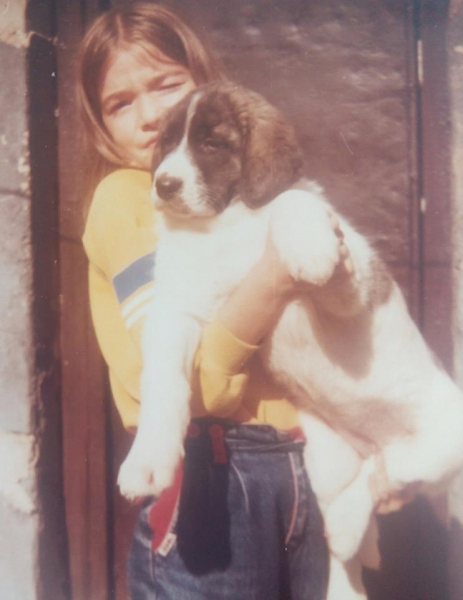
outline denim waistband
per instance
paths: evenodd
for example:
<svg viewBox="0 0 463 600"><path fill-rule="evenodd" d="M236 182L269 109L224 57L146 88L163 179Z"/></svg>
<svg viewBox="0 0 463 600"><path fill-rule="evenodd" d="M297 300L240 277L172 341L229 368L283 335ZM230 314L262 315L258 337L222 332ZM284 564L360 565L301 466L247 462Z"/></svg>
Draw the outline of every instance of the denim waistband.
<svg viewBox="0 0 463 600"><path fill-rule="evenodd" d="M281 430L267 424L238 424L225 420L213 418L198 418L191 422L188 432L188 439L210 437L214 445L214 441L223 440L229 451L252 452L291 452L303 449L306 440L301 428L297 427L289 430Z"/></svg>

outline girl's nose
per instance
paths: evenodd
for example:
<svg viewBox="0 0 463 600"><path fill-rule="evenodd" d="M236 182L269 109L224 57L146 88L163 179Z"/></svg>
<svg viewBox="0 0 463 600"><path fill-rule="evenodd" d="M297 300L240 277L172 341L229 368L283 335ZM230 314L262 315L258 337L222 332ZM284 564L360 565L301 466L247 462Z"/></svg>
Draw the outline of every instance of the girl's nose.
<svg viewBox="0 0 463 600"><path fill-rule="evenodd" d="M139 118L140 124L142 129L151 129L156 128L159 121L162 113L162 109L152 96L148 95L144 97L142 96L139 100Z"/></svg>

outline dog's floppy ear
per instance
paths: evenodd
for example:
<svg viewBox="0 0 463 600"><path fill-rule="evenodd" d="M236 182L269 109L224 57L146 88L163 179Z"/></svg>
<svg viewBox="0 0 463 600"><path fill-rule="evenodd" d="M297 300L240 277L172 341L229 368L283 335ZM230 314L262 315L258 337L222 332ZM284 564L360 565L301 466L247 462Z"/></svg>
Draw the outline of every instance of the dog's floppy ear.
<svg viewBox="0 0 463 600"><path fill-rule="evenodd" d="M246 205L252 208L257 208L265 204L296 182L302 176L303 158L294 130L279 111L257 94L251 93L246 97L247 131L247 137L244 150L241 189L241 198Z"/></svg>
<svg viewBox="0 0 463 600"><path fill-rule="evenodd" d="M164 115L159 128L159 132L158 141L154 149L151 167L152 175L154 173L165 156L175 148L180 142L184 134L188 108L194 93L195 92L191 92L175 105Z"/></svg>

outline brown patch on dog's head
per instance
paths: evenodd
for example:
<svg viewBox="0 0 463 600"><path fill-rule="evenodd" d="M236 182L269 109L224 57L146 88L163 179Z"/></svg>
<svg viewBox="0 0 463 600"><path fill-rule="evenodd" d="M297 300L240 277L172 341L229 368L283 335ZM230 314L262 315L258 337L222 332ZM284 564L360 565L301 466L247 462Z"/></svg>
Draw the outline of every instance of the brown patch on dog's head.
<svg viewBox="0 0 463 600"><path fill-rule="evenodd" d="M293 128L278 109L273 106L259 94L230 82L216 82L199 89L203 91L198 107L202 105L207 106L209 111L213 108L222 107L220 111L226 120L232 119L235 124L239 124L242 150L240 180L237 184L237 190L243 202L251 208L257 208L265 204L299 180L302 176L303 156Z"/></svg>
<svg viewBox="0 0 463 600"><path fill-rule="evenodd" d="M293 129L280 112L261 96L231 82L214 82L200 87L168 112L160 129L159 140L153 159L153 167L157 197L164 206L198 216L211 216L223 212L232 201L238 198L249 207L257 208L265 204L287 189L301 178L303 161L302 154ZM182 145L178 156L168 161ZM171 160L179 160L181 155L183 161L176 165ZM181 171L186 166L189 178Z"/></svg>
<svg viewBox="0 0 463 600"><path fill-rule="evenodd" d="M244 202L251 208L258 208L268 202L300 179L302 175L303 159L302 153L293 128L279 111L258 94L246 91L245 95L246 103L245 111L247 116L247 138L244 153L241 187L241 195Z"/></svg>

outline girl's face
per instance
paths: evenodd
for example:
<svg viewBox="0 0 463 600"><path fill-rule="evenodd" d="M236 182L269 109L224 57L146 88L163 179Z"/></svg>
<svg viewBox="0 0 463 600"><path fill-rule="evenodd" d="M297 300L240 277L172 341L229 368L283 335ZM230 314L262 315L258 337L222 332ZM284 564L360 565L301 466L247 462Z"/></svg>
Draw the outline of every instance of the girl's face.
<svg viewBox="0 0 463 600"><path fill-rule="evenodd" d="M146 52L136 48L120 49L113 57L104 75L100 90L100 98L103 122L112 138L126 166L132 166L146 170L150 170L153 152L157 139L160 121L165 112L196 87L190 72L186 68L166 57L155 58Z"/></svg>

